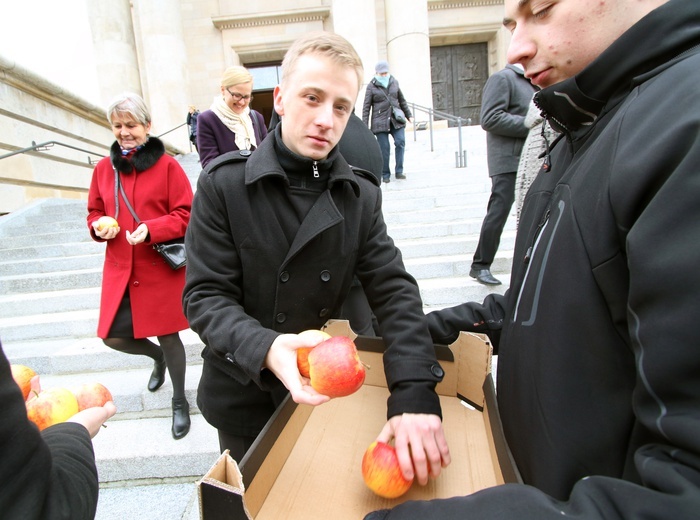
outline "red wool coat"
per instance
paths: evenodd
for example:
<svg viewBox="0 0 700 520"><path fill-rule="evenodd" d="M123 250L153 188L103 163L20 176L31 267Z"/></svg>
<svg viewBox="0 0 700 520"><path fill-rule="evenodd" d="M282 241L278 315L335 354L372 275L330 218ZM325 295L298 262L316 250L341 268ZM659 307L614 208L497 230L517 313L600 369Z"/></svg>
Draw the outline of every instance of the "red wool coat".
<svg viewBox="0 0 700 520"><path fill-rule="evenodd" d="M114 143L111 156L122 171L121 180L127 196L138 217L149 229L149 241L133 246L126 241L126 231L134 232L137 225L120 194L118 221L121 229L116 238L107 241L103 274L100 312L97 334L102 339L107 337L125 290L129 287L135 338L140 338L171 334L189 327L182 308L182 295L185 279L185 268L173 271L152 247L153 243L165 241L184 236L189 220L193 194L190 182L180 165L171 157L164 153L164 147L157 138L151 137L146 145L136 153L132 161L137 167L130 172L124 173L126 161L118 156L120 147ZM110 156L99 161L94 170L89 193L87 224L93 240L102 241L94 233L92 223L103 215L115 216L115 177ZM148 166L140 172L139 167Z"/></svg>

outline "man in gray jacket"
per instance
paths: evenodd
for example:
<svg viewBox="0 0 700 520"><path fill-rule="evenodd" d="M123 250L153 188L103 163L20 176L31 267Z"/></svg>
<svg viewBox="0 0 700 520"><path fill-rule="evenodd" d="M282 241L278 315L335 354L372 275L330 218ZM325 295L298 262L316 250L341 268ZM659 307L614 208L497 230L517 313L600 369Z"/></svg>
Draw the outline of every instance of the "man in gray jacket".
<svg viewBox="0 0 700 520"><path fill-rule="evenodd" d="M516 176L520 155L529 130L524 121L531 100L535 92L535 87L524 77L522 68L514 65L508 65L488 78L483 91L481 110L481 126L487 133L487 157L489 173L492 183L491 193L487 208L487 213L483 221L478 244L471 265L470 276L487 285L498 285L502 283L492 275L490 270L500 243L500 238L514 201Z"/></svg>

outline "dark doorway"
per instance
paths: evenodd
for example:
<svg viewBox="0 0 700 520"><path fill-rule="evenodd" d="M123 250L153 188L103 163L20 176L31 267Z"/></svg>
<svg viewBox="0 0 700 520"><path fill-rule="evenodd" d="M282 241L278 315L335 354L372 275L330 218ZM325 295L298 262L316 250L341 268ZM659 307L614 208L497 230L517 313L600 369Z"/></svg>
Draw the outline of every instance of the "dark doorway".
<svg viewBox="0 0 700 520"><path fill-rule="evenodd" d="M261 113L265 119L265 123L268 127L269 125L273 110L273 94L274 88L279 84L281 77L281 70L280 63L270 63L266 64L251 64L246 66L253 76L253 86L254 100L251 107Z"/></svg>
<svg viewBox="0 0 700 520"><path fill-rule="evenodd" d="M488 50L487 43L475 43L449 46L431 47L431 69L433 109L471 120L470 124L475 125L480 123L480 111L482 91L488 76ZM449 126L456 126L456 123L449 122Z"/></svg>

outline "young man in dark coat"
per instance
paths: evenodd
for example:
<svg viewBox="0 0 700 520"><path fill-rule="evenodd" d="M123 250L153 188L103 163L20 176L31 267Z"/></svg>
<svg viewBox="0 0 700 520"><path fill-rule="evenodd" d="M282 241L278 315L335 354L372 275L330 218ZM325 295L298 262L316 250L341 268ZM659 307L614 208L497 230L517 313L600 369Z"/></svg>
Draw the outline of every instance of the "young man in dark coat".
<svg viewBox="0 0 700 520"><path fill-rule="evenodd" d="M700 517L700 334L698 326L700 283L700 104L696 101L700 79L700 2L683 0L588 0L532 1L506 0L505 27L513 33L507 59L523 64L526 76L544 89L534 97L547 119L562 136L551 152L551 168L538 174L526 197L517 236L510 289L505 296L492 295L481 304L472 302L428 315L435 340L448 342L460 330L500 333L498 368L498 403L507 440L525 485L512 484L491 488L466 497L420 503L412 502L369 516L373 520L435 519L600 520L688 520Z"/></svg>
<svg viewBox="0 0 700 520"><path fill-rule="evenodd" d="M228 449L239 461L288 392L297 403L321 405L330 399L317 393L298 372L295 349L314 345L297 334L307 329L317 329L338 313L355 275L360 281L378 319L387 348L384 357L389 391L387 422L377 439L384 442L394 439L403 473L423 484L451 461L441 422L441 407L434 387L444 375L436 359L416 281L406 272L400 253L387 233L381 209L381 188L370 172L351 169L336 147L351 115L362 79L362 64L349 42L333 33L311 33L297 40L284 57L282 83L274 89L274 106L282 121L249 157L235 151L213 161L200 175L186 240L189 258L183 304L191 326L205 344L203 370L198 391L198 405L207 421L218 429L221 450Z"/></svg>

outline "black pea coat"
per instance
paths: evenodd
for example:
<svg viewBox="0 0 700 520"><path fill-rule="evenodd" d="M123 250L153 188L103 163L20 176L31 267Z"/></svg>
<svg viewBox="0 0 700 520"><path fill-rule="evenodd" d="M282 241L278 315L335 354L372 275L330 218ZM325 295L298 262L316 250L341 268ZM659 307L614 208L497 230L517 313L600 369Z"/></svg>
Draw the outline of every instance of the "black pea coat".
<svg viewBox="0 0 700 520"><path fill-rule="evenodd" d="M329 169L328 186L301 222L290 199L294 196L276 153L281 140L279 126L246 161L235 151L212 162L200 176L187 235L188 262L183 306L191 326L205 343L203 372L198 393L198 405L209 423L228 434L254 436L259 432L286 391L270 370L263 369L266 353L277 335L321 327L328 319L337 316L355 275L360 279L380 326L386 345L385 370L391 395L388 404L388 417L403 413L441 413L434 387L443 374L436 360L416 282L405 269L400 253L388 235L381 208L381 190L373 174L353 171L335 148L328 160L315 166ZM311 177L314 161L297 156L306 166Z"/></svg>

